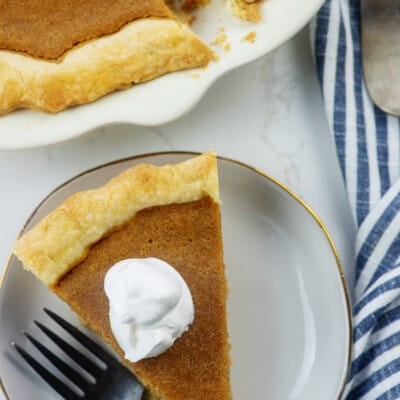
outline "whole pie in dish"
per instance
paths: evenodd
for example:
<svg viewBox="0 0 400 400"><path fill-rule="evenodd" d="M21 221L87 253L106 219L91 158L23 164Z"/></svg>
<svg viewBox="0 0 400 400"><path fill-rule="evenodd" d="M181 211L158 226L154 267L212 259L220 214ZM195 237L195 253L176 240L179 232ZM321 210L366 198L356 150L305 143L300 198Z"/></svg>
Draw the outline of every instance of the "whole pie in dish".
<svg viewBox="0 0 400 400"><path fill-rule="evenodd" d="M123 358L123 353L113 335L108 317L109 305L103 286L105 275L112 265L123 259L154 257L164 260L176 268L186 282L192 294L195 310L195 318L189 330L161 355L134 363L123 360L146 387L151 399L174 400L224 400L231 399L229 380L229 348L226 312L227 288L223 256L216 157L214 153L206 153L178 164L161 166L137 165L125 171L100 188L78 193L69 198L17 241L14 250L26 269L30 270L52 291L65 301L86 325L102 337Z"/></svg>
<svg viewBox="0 0 400 400"><path fill-rule="evenodd" d="M69 106L91 102L112 91L129 87L133 84L147 81L169 72L205 66L214 58L212 51L193 33L187 25L179 21L174 12L161 0L71 0L62 2L50 0L7 0L0 2L0 114L5 114L19 108L31 108L51 112L58 112ZM234 12L246 19L252 19L254 5L253 0L233 0L232 5ZM186 1L193 8L208 2L203 0Z"/></svg>
<svg viewBox="0 0 400 400"><path fill-rule="evenodd" d="M57 112L71 105L90 102L114 90L124 88L134 83L146 81L166 73L183 69L207 65L212 56L211 51L190 30L187 26L178 21L162 0L87 0L83 1L75 0L64 2L48 0L13 0L0 2L0 113L6 113L17 108L34 108L51 112Z"/></svg>

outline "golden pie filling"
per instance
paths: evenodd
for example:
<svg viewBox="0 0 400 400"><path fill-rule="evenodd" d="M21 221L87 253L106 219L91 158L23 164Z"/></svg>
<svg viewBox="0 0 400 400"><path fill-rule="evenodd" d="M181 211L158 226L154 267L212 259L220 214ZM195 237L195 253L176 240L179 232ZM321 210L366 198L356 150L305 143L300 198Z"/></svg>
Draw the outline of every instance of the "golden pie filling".
<svg viewBox="0 0 400 400"><path fill-rule="evenodd" d="M0 2L0 49L20 51L35 57L53 60L59 58L68 50L80 43L116 32L127 23L142 18L172 18L171 12L161 0L87 0L83 1L77 0L62 1L46 0L32 0L26 1L12 0Z"/></svg>
<svg viewBox="0 0 400 400"><path fill-rule="evenodd" d="M97 333L115 349L123 360L125 354L118 345L113 335L108 316L109 304L103 288L105 274L111 266L123 259L155 257L164 260L174 267L182 276L190 289L193 299L195 311L195 318L188 331L169 349L157 357L145 359L135 363L126 362L149 389L151 393L163 399L185 400L230 399L229 374L229 345L227 340L226 301L227 290L225 281L219 207L208 197L194 202L154 207L139 212L121 229L108 236L93 246L85 259L60 280L53 289L57 295L63 299L91 329Z"/></svg>

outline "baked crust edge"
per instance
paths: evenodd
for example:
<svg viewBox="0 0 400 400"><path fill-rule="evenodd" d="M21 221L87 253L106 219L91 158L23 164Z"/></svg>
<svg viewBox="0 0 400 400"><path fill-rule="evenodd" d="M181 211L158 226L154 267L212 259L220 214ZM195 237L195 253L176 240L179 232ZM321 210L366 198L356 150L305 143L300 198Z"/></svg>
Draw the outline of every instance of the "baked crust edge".
<svg viewBox="0 0 400 400"><path fill-rule="evenodd" d="M109 35L78 45L66 53L59 62L43 60L19 53L5 50L0 50L0 114L5 114L20 108L30 108L53 113L60 111L69 106L88 103L116 90L126 88L136 83L147 81L164 74L180 70L205 66L213 57L211 50L185 25L174 19L145 18L129 23L116 33Z"/></svg>
<svg viewBox="0 0 400 400"><path fill-rule="evenodd" d="M25 269L29 270L47 286L52 287L71 269L85 257L90 247L110 232L121 226L139 211L148 207L199 200L205 196L210 196L214 201L219 202L219 193L216 155L211 151L177 164L160 166L141 164L127 169L104 185L96 189L76 193L67 199L29 231L16 241L13 252L22 262Z"/></svg>

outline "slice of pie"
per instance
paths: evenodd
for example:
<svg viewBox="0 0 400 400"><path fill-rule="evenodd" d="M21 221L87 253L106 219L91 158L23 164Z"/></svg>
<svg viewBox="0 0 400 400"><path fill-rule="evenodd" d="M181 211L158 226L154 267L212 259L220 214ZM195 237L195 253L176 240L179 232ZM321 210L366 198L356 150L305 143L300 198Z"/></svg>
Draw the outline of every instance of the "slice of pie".
<svg viewBox="0 0 400 400"><path fill-rule="evenodd" d="M195 319L188 331L165 352L158 356L131 363L124 360L149 391L150 398L166 400L224 400L231 399L229 380L229 349L226 310L227 287L224 270L216 157L214 153L206 153L179 164L162 166L140 165L130 168L100 188L74 194L17 241L14 251L23 263L24 267L32 272L71 307L85 324L102 337L123 358L123 354L112 333L108 317L109 304L103 288L104 277L109 268L118 261L129 258L157 257L164 260L176 268L190 288L195 308Z"/></svg>

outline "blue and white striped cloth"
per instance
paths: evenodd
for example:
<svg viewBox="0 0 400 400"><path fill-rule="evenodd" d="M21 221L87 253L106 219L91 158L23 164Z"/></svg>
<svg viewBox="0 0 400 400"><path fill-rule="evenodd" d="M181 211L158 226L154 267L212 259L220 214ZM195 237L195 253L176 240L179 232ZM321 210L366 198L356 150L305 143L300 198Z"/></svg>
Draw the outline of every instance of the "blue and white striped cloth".
<svg viewBox="0 0 400 400"><path fill-rule="evenodd" d="M356 246L354 300L353 304L354 344L352 363L349 379L343 398L347 400L364 399L372 400L400 399L400 128L399 119L387 115L373 105L367 93L362 74L360 39L360 0L327 0L312 24L312 37L315 59L323 93L329 123L334 136L338 155L354 218L358 228Z"/></svg>

